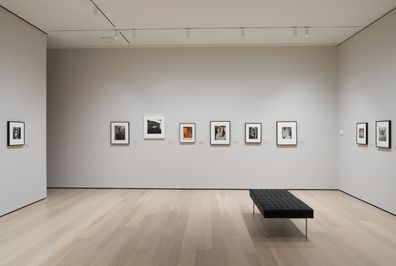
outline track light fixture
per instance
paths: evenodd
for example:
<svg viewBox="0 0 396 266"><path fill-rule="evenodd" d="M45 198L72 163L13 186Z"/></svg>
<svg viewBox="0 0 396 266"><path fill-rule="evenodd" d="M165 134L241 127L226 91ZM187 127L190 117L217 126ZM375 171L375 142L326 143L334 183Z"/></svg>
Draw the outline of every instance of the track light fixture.
<svg viewBox="0 0 396 266"><path fill-rule="evenodd" d="M186 28L186 38L190 38L190 29L188 28Z"/></svg>
<svg viewBox="0 0 396 266"><path fill-rule="evenodd" d="M293 27L293 36L296 37L298 36L298 31L297 27Z"/></svg>
<svg viewBox="0 0 396 266"><path fill-rule="evenodd" d="M114 37L115 40L118 40L120 35L119 31L115 30Z"/></svg>
<svg viewBox="0 0 396 266"><path fill-rule="evenodd" d="M132 37L135 38L136 38L136 29L132 29Z"/></svg>
<svg viewBox="0 0 396 266"><path fill-rule="evenodd" d="M309 27L304 27L304 30L305 34L304 35L305 37L309 37Z"/></svg>
<svg viewBox="0 0 396 266"><path fill-rule="evenodd" d="M245 35L245 28L243 27L241 27L241 32L240 33L241 37L244 37Z"/></svg>

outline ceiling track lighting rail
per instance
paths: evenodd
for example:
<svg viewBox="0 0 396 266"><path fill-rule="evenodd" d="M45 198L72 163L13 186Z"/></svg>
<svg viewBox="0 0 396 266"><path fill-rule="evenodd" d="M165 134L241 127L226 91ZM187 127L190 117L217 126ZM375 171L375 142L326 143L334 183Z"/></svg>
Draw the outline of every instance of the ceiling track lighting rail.
<svg viewBox="0 0 396 266"><path fill-rule="evenodd" d="M111 20L103 11L93 0L90 0L90 1L94 7L93 13L95 17L97 16L99 12L104 16L109 23L113 26L113 30L115 31L115 35L114 39L117 40L118 40L118 35L122 36L125 41L129 44L131 44L131 43L121 31L120 33L120 29L119 31L116 26Z"/></svg>

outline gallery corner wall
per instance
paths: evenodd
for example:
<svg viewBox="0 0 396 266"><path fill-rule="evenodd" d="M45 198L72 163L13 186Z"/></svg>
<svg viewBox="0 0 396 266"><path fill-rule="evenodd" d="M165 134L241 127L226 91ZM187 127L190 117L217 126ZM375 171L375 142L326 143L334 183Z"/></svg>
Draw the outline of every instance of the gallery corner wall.
<svg viewBox="0 0 396 266"><path fill-rule="evenodd" d="M0 7L0 138L0 216L46 197L46 35L27 23ZM7 147L7 124L8 120L25 122L26 128L26 144L21 147Z"/></svg>
<svg viewBox="0 0 396 266"><path fill-rule="evenodd" d="M390 212L396 213L396 137L395 133L396 121L396 9L342 45L338 51L339 105L339 127L345 134L339 137L339 175L339 188L342 190ZM391 149L382 149L376 148L375 137L375 124L376 120L393 120L393 143ZM356 145L355 128L357 122L369 122L369 145Z"/></svg>
<svg viewBox="0 0 396 266"><path fill-rule="evenodd" d="M218 47L186 48L167 48L91 49L65 49L48 51L48 186L53 187L97 187L194 188L306 188L336 189L337 136L338 128L337 114L338 108L336 57L336 47ZM276 124L277 120L298 120L298 147L276 147ZM231 146L213 147L209 144L209 124L211 120L231 120ZM166 140L143 140L143 115L164 115L166 122ZM131 142L130 146L110 146L110 121L130 121ZM263 122L263 143L259 145L245 145L244 140L244 122ZM178 143L180 122L196 122L196 145L182 145Z"/></svg>

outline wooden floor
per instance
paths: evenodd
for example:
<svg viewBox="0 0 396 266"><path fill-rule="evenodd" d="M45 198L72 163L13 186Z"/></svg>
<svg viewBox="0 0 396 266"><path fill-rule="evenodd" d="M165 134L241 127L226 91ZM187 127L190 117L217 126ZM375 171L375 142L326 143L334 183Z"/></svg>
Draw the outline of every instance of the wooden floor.
<svg viewBox="0 0 396 266"><path fill-rule="evenodd" d="M309 221L309 230L308 241L304 237L304 220L271 220L265 223L261 215L252 215L252 204L247 191L218 190L177 190L67 189L50 190L47 199L0 218L0 265L165 265L169 266L178 265L238 265L396 265L396 217L382 211L337 191L292 191L299 198L315 209L315 219ZM269 228L270 238L266 237L266 224Z"/></svg>

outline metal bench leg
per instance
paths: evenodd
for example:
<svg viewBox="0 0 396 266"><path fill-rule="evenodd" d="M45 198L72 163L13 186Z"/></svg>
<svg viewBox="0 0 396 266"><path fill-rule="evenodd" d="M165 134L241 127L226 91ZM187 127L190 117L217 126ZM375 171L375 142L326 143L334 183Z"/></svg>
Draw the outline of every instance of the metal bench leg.
<svg viewBox="0 0 396 266"><path fill-rule="evenodd" d="M307 240L307 236L309 235L307 235L308 229L308 221L307 223L308 219L306 217L305 222L305 237Z"/></svg>

